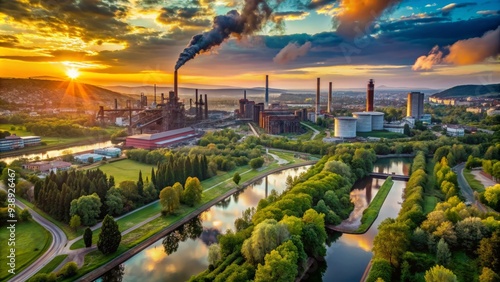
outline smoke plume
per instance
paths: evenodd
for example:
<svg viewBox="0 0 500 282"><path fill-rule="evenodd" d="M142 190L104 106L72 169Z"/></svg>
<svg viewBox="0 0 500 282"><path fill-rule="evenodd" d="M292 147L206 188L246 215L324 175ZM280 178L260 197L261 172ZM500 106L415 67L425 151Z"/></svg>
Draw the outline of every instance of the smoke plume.
<svg viewBox="0 0 500 282"><path fill-rule="evenodd" d="M497 57L500 53L500 25L497 29L489 31L483 34L483 36L458 41L448 47L449 53L447 56L443 57L443 52L439 50L439 46L435 46L427 56L422 56L417 59L412 68L414 70L431 70L434 64L438 64L442 62L457 65L466 65L479 63L490 57Z"/></svg>
<svg viewBox="0 0 500 282"><path fill-rule="evenodd" d="M364 35L370 27L370 25L388 9L402 1L400 0L341 0L339 6L340 10L334 18L334 22L337 28L337 33L345 37L353 38L357 36Z"/></svg>
<svg viewBox="0 0 500 282"><path fill-rule="evenodd" d="M275 56L273 60L275 63L284 64L295 60L299 57L304 56L310 49L312 44L308 41L301 46L299 44L295 43L290 43L286 46Z"/></svg>
<svg viewBox="0 0 500 282"><path fill-rule="evenodd" d="M175 69L177 70L188 61L194 58L198 54L210 50L212 47L217 46L232 35L239 38L239 37L252 34L257 31L261 30L267 21L270 20L273 10L269 5L267 0L246 0L240 15L235 9L230 11L225 15L219 15L214 18L213 25L211 30L194 36L188 45L180 55L176 64Z"/></svg>

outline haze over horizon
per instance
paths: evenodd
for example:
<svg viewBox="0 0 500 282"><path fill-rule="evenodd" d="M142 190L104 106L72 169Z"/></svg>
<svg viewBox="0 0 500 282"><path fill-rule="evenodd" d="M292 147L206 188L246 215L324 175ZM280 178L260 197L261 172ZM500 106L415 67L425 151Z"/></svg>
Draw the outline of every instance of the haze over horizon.
<svg viewBox="0 0 500 282"><path fill-rule="evenodd" d="M364 88L369 77L375 79L376 85L385 85L389 87L442 89L462 84L490 84L500 82L500 16L497 3L486 0L474 2L452 1L348 0L247 0L131 1L111 0L107 1L75 0L59 3L43 1L14 0L0 2L0 77L69 76L81 82L105 86L139 86L157 84L164 86L172 85L174 65L182 66L179 70L179 83L182 88L193 84L250 88L264 86L264 74L270 74L270 88L293 89L314 89L316 77L322 77L322 87L326 89L328 82L333 81L335 88Z"/></svg>

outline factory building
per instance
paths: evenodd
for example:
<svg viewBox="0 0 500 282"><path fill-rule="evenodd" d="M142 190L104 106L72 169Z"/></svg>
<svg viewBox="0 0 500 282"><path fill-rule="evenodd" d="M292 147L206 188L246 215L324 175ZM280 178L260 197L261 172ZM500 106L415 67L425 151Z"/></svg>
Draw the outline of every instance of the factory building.
<svg viewBox="0 0 500 282"><path fill-rule="evenodd" d="M385 114L381 112L370 112L370 113L372 116L372 130L384 130L384 118Z"/></svg>
<svg viewBox="0 0 500 282"><path fill-rule="evenodd" d="M14 134L1 139L0 140L0 152L7 151L15 150L30 146L36 146L41 145L41 138L38 136L32 136L20 137Z"/></svg>
<svg viewBox="0 0 500 282"><path fill-rule="evenodd" d="M196 131L191 127L187 127L185 128L178 129L152 134L142 134L130 136L126 137L126 146L130 147L146 149L154 149L161 148L177 144L178 143L190 140L196 137Z"/></svg>
<svg viewBox="0 0 500 282"><path fill-rule="evenodd" d="M420 120L424 113L424 93L418 92L409 92L407 98L407 117L413 117L416 121Z"/></svg>
<svg viewBox="0 0 500 282"><path fill-rule="evenodd" d="M95 149L93 153L98 154L114 158L115 157L119 157L121 154L121 149L113 147L106 147L108 148L103 148Z"/></svg>
<svg viewBox="0 0 500 282"><path fill-rule="evenodd" d="M289 111L269 110L265 110L260 112L259 122L259 126L264 129L267 133L272 134L297 133L301 131L301 124L300 126L301 117L300 117Z"/></svg>
<svg viewBox="0 0 500 282"><path fill-rule="evenodd" d="M357 119L352 117L337 117L333 120L335 120L334 131L334 137L339 138L354 138L356 137L356 133Z"/></svg>
<svg viewBox="0 0 500 282"><path fill-rule="evenodd" d="M307 120L307 109L295 111L288 110L277 102L269 104L269 77L270 76L266 75L265 103L255 103L255 101L249 101L246 96L246 90L242 99L239 100L239 108L235 111L239 117L239 118L253 121L270 134L295 133L302 133L302 128L299 122Z"/></svg>

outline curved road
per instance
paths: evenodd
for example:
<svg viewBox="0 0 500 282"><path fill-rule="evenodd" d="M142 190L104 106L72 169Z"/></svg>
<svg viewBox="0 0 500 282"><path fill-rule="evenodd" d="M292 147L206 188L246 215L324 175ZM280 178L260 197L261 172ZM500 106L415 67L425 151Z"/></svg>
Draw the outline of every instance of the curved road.
<svg viewBox="0 0 500 282"><path fill-rule="evenodd" d="M457 179L460 190L462 194L466 199L468 201L475 206L482 212L487 212L487 208L480 202L475 198L474 193L474 192L468 183L463 174L463 171L465 167L465 163L463 163L456 165L453 169L453 170L457 175Z"/></svg>
<svg viewBox="0 0 500 282"><path fill-rule="evenodd" d="M51 245L49 247L36 261L32 263L28 266L22 271L16 274L10 281L26 281L35 274L56 256L61 253L67 241L66 234L65 236L64 232L51 222L40 215L25 205L25 204L18 200L16 200L16 206L22 209L28 208L30 212L33 219L34 220L51 233L52 239ZM5 190L4 184L1 182L0 187Z"/></svg>
<svg viewBox="0 0 500 282"><path fill-rule="evenodd" d="M313 129L313 134L310 140L314 140L314 139L320 132L314 128L309 125L305 124L306 123L301 122L301 124L311 129L312 131Z"/></svg>

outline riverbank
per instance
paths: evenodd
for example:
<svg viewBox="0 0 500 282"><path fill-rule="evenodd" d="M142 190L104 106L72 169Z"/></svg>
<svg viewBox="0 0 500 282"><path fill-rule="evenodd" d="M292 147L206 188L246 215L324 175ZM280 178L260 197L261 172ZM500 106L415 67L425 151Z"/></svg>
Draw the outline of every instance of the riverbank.
<svg viewBox="0 0 500 282"><path fill-rule="evenodd" d="M119 254L104 264L99 268L89 269L87 270L93 272L82 275L81 281L92 281L98 278L114 267L122 263L131 257L135 255L163 237L194 218L217 203L225 199L256 181L276 172L292 168L315 164L317 160L311 161L288 165L272 169L251 179L244 182L237 187L230 190L221 195L191 212L178 221L170 225L166 228L150 237L133 247Z"/></svg>

